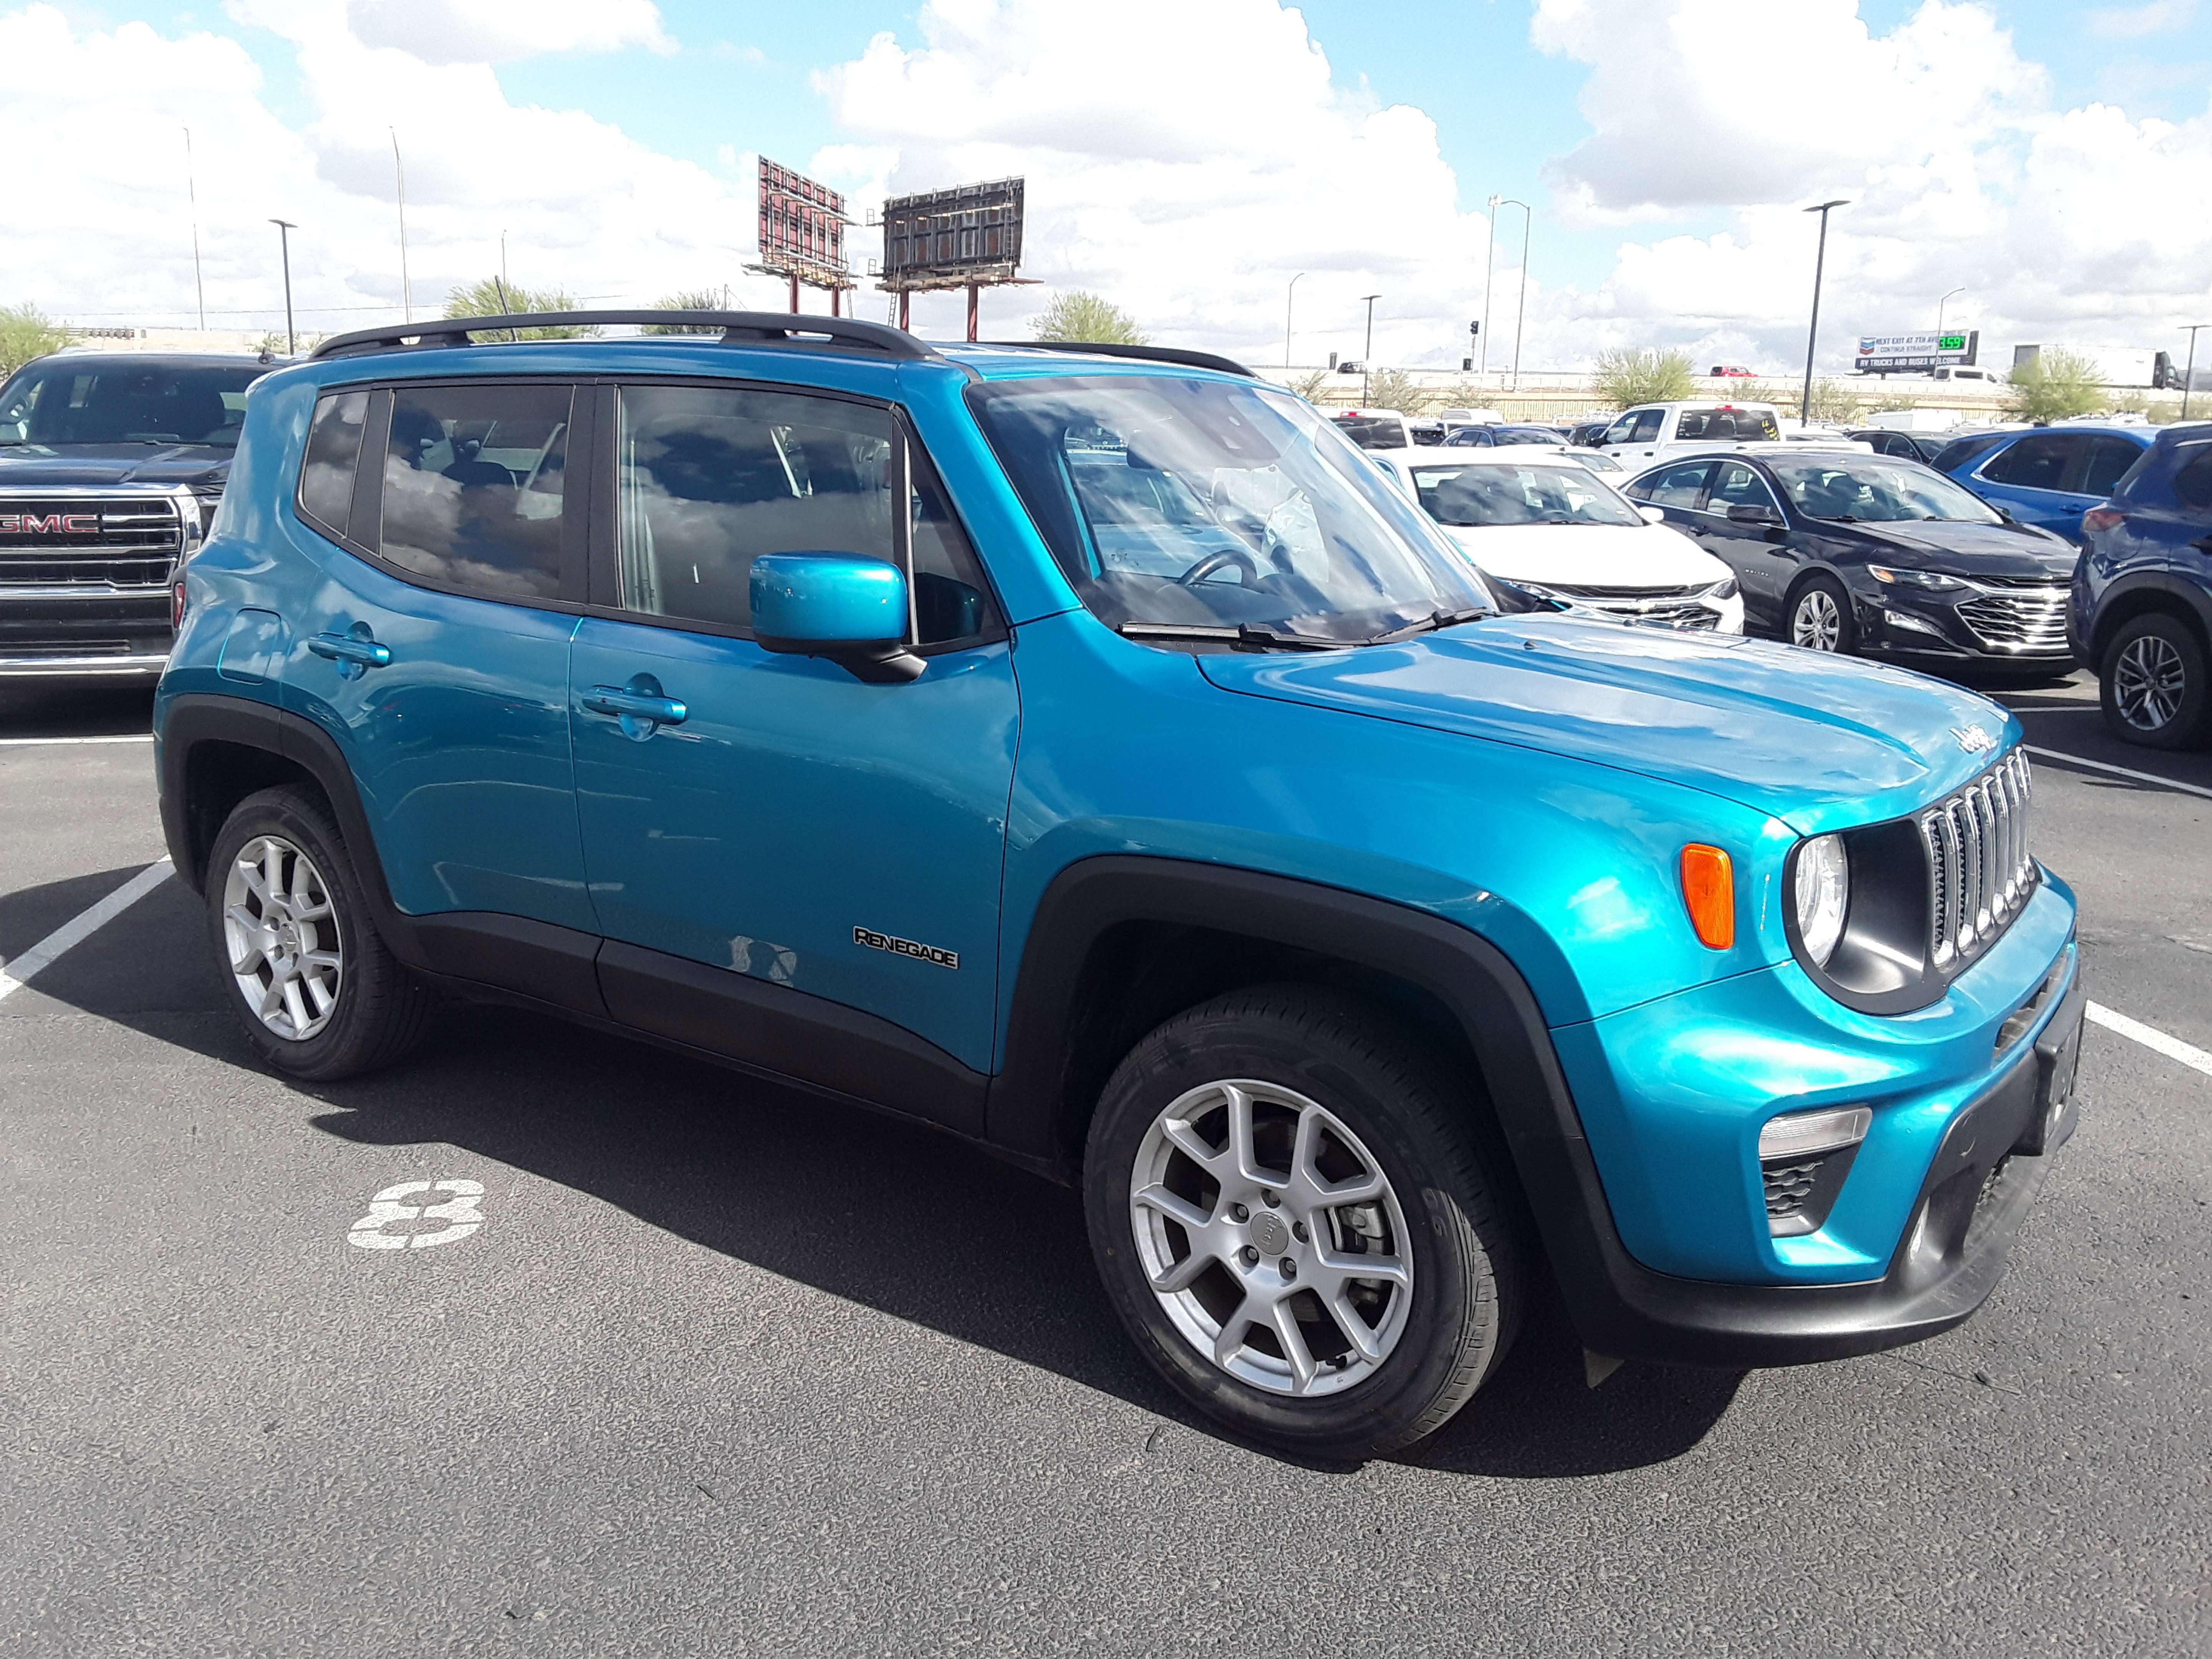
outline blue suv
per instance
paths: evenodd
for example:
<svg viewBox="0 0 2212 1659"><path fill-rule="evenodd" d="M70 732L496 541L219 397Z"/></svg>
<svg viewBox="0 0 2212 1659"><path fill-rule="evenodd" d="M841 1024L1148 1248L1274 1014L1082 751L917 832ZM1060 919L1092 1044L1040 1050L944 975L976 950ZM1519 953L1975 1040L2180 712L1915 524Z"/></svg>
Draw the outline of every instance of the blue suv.
<svg viewBox="0 0 2212 1659"><path fill-rule="evenodd" d="M2152 431L2140 426L2069 424L1998 434L1982 447L1978 438L1958 444L1959 453L1939 456L1952 477L2018 522L2051 531L2078 544L2083 539L2083 515L2107 496L2122 476L2152 444Z"/></svg>
<svg viewBox="0 0 2212 1659"><path fill-rule="evenodd" d="M2084 515L2084 550L2075 572L2069 625L2074 649L2097 669L2107 727L2124 740L2162 750L2189 747L2212 737L2212 422L2166 427L2113 489L2111 500Z"/></svg>
<svg viewBox="0 0 2212 1659"><path fill-rule="evenodd" d="M1103 1285L1139 1349L1190 1401L1239 1432L1333 1458L1375 1454L1436 1430L1495 1371L1547 1266L1599 1376L1616 1360L1779 1365L1892 1347L1955 1326L1985 1297L2067 1132L2083 1002L2070 893L2029 854L2030 777L2016 721L1978 695L1889 670L1735 638L1647 633L1510 606L1321 414L1224 359L1150 348L940 346L854 319L720 313L592 313L550 319L689 332L507 343L544 316L417 325L343 336L256 385L222 514L182 577L180 630L155 714L163 824L251 1042L281 1073L330 1080L398 1060L441 1002L518 1004L934 1125L1079 1188Z"/></svg>

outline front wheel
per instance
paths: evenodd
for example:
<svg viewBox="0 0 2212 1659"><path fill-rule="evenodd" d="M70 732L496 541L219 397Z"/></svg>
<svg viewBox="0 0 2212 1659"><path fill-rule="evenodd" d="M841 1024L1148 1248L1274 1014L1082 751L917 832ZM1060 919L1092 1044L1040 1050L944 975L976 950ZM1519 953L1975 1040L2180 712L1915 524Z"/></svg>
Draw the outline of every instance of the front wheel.
<svg viewBox="0 0 2212 1659"><path fill-rule="evenodd" d="M1085 1160L1085 1200L1093 1251L1109 1296L1139 1348L1177 1390L1232 1430L1310 1455L1356 1459L1384 1452L1435 1431L1479 1389L1506 1353L1518 1322L1522 1279L1519 1246L1470 1127L1468 1102L1422 1054L1351 1000L1298 986L1234 992L1170 1019L1134 1048L1108 1084L1092 1124Z"/></svg>
<svg viewBox="0 0 2212 1659"><path fill-rule="evenodd" d="M232 1003L251 1045L272 1067L301 1079L327 1081L369 1071L399 1059L420 1040L431 1010L432 996L392 955L376 930L344 841L320 798L289 787L261 791L239 804L217 835L205 882L211 939L225 975L238 994Z"/></svg>
<svg viewBox="0 0 2212 1659"><path fill-rule="evenodd" d="M2106 726L2115 735L2130 743L2164 750L2187 748L2203 739L2208 726L2207 653L2188 627L2172 617L2153 613L2124 623L2110 643L2100 668L2100 700Z"/></svg>
<svg viewBox="0 0 2212 1659"><path fill-rule="evenodd" d="M1840 585L1829 576L1817 575L1809 579L1791 598L1787 616L1787 631L1790 642L1806 649L1839 654L1852 654L1856 646L1856 631L1849 598Z"/></svg>

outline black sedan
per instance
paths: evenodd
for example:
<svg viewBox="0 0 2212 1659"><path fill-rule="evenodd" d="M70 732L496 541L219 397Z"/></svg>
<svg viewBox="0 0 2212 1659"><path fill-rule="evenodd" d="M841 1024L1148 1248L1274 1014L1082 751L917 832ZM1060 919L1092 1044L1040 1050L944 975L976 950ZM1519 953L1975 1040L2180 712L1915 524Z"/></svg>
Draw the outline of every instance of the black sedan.
<svg viewBox="0 0 2212 1659"><path fill-rule="evenodd" d="M2073 661L2066 635L2069 586L2077 550L2060 536L2012 522L1952 480L1917 462L1797 444L1775 444L1666 461L1639 474L1623 487L1631 498L1662 508L1668 520L1735 569L1747 605L1747 618L1808 649L1894 657L1925 667L1972 664L2051 673L2067 672Z"/></svg>

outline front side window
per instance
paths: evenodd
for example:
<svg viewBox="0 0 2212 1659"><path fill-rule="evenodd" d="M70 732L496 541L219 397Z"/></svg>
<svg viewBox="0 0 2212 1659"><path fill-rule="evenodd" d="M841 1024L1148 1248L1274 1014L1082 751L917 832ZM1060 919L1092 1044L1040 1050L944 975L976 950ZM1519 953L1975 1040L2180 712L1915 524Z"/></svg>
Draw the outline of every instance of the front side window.
<svg viewBox="0 0 2212 1659"><path fill-rule="evenodd" d="M1634 427L1628 441L1644 442L1656 441L1664 421L1665 412L1660 410L1646 410L1638 415Z"/></svg>
<svg viewBox="0 0 2212 1659"><path fill-rule="evenodd" d="M494 598L552 599L561 595L563 484L572 392L567 385L400 387L395 393L384 471L379 555L399 570L462 590Z"/></svg>
<svg viewBox="0 0 2212 1659"><path fill-rule="evenodd" d="M2144 448L2122 437L2100 437L2094 441L2085 475L2079 489L2084 493L2102 495L2112 494L2123 475L2144 452Z"/></svg>
<svg viewBox="0 0 2212 1659"><path fill-rule="evenodd" d="M1719 463L1707 501L1706 511L1724 515L1732 506L1756 506L1775 510L1777 506L1765 482L1753 468L1740 462Z"/></svg>
<svg viewBox="0 0 2212 1659"><path fill-rule="evenodd" d="M1631 411L1617 418L1597 441L1602 445L1623 444L1631 441L1638 420L1638 411Z"/></svg>
<svg viewBox="0 0 2212 1659"><path fill-rule="evenodd" d="M367 391L324 395L317 404L305 453L299 492L299 505L308 516L335 536L347 529L369 399Z"/></svg>
<svg viewBox="0 0 2212 1659"><path fill-rule="evenodd" d="M1696 509L1711 463L1705 459L1664 467L1639 482L1630 492L1637 497L1659 506L1686 509Z"/></svg>
<svg viewBox="0 0 2212 1659"><path fill-rule="evenodd" d="M897 562L894 500L900 434L887 409L828 398L741 387L625 386L619 398L617 470L619 605L634 613L736 629L750 627L750 581L753 560L764 554L822 551ZM918 644L940 644L977 636L991 626L993 614L974 554L925 455L909 445L910 489L907 506Z"/></svg>
<svg viewBox="0 0 2212 1659"><path fill-rule="evenodd" d="M1455 611L1492 608L1480 578L1429 520L1307 403L1269 387L1167 374L1025 379L971 387L968 394L983 431L1041 534L1084 602L1109 625L1263 629L1347 645Z"/></svg>
<svg viewBox="0 0 2212 1659"><path fill-rule="evenodd" d="M1800 512L1808 518L1844 522L1939 520L1993 524L2002 522L1998 515L1978 497L1949 479L1918 464L1879 457L1784 456L1771 460L1771 470Z"/></svg>
<svg viewBox="0 0 2212 1659"><path fill-rule="evenodd" d="M1454 526L1573 524L1638 526L1644 522L1631 506L1586 470L1572 464L1547 466L1481 463L1456 466L1422 466L1413 474L1421 507L1439 522Z"/></svg>

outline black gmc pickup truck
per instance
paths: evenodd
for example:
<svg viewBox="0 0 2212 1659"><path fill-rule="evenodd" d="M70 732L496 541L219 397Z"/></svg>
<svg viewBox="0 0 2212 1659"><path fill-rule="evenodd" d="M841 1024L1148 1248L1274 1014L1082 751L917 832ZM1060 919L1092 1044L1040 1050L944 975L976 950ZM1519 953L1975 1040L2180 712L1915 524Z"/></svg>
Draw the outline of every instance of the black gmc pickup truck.
<svg viewBox="0 0 2212 1659"><path fill-rule="evenodd" d="M243 420L246 389L273 365L252 356L69 350L28 362L0 387L0 677L157 677L167 659L173 631L171 584L180 562L204 536L220 499Z"/></svg>

